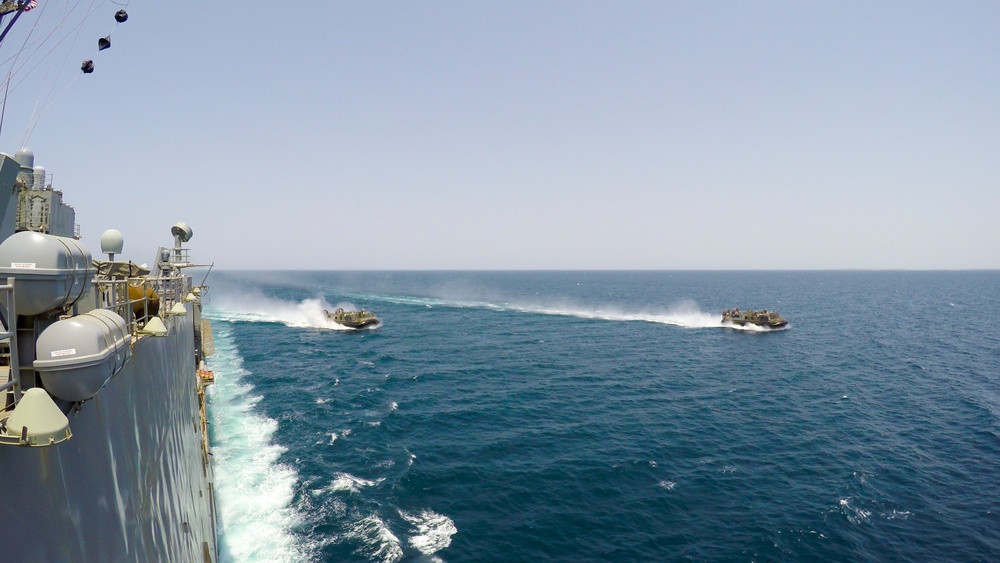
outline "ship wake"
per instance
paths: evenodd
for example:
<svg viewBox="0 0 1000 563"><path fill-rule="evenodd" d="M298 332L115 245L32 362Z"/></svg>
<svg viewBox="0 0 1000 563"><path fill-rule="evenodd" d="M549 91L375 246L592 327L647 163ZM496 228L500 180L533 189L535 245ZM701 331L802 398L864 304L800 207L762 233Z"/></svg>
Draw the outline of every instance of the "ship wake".
<svg viewBox="0 0 1000 563"><path fill-rule="evenodd" d="M569 305L548 306L542 305L511 305L512 310L528 313L555 315L620 322L644 322L669 325L687 328L733 328L751 330L761 330L756 326L740 327L723 326L721 315L702 311L693 301L683 301L666 307L631 311L617 307L596 307L591 309Z"/></svg>
<svg viewBox="0 0 1000 563"><path fill-rule="evenodd" d="M298 477L294 468L278 462L285 449L272 440L278 423L263 415L256 405L262 398L246 380L250 374L244 370L242 358L227 328L223 324L215 332L216 354L212 361L217 380L207 391L209 406L218 509L220 514L220 561L303 561L309 558L308 549L301 545L292 531L303 519L293 502L295 487Z"/></svg>
<svg viewBox="0 0 1000 563"><path fill-rule="evenodd" d="M722 323L722 314L702 311L694 301L686 300L666 306L629 309L614 305L587 307L567 301L552 301L548 303L513 302L499 302L402 296L386 296L366 295L365 299L396 304L432 308L472 308L540 315L563 316L614 322L642 322L671 325L686 328L724 328L752 332L759 332L773 330L753 325L738 326Z"/></svg>
<svg viewBox="0 0 1000 563"><path fill-rule="evenodd" d="M273 298L257 294L234 294L224 296L218 300L213 300L211 304L213 317L228 322L244 322L279 323L292 328L314 328L351 331L356 329L343 326L329 319L324 311L333 311L339 308L350 310L359 309L349 302L329 303L321 297L292 301Z"/></svg>

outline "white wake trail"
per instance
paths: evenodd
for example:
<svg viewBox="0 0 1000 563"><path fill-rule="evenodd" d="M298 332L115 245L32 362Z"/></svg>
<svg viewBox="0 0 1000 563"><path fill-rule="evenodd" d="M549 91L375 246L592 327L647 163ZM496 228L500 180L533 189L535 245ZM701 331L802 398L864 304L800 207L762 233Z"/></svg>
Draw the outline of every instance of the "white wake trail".
<svg viewBox="0 0 1000 563"><path fill-rule="evenodd" d="M308 554L291 530L302 521L302 516L293 505L294 488L298 478L295 469L277 461L286 449L273 441L278 422L265 416L256 405L263 399L245 379L249 374L243 367L243 359L224 323L219 323L214 336L216 351L211 364L216 376L215 383L207 389L208 407L212 431L213 462L220 522L221 561L300 561L308 559Z"/></svg>
<svg viewBox="0 0 1000 563"><path fill-rule="evenodd" d="M335 304L330 304L320 297L302 300L297 302L278 299L256 294L239 294L231 293L212 300L210 307L212 317L223 321L234 322L268 322L279 323L292 328L317 328L333 330L356 330L336 323L328 318L324 311L333 311L339 308L350 310L359 309L349 302L342 302Z"/></svg>

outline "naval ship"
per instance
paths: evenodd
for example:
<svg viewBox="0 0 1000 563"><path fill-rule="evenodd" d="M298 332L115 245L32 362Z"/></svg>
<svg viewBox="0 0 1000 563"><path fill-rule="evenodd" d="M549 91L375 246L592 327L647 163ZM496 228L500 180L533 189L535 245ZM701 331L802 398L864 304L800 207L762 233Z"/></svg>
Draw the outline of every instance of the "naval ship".
<svg viewBox="0 0 1000 563"><path fill-rule="evenodd" d="M95 257L83 243L75 212L28 149L0 156L0 464L0 561L37 562L212 562L218 560L217 523L204 391L212 378L206 359L213 351L210 326L201 314L208 274L190 261L187 244L194 232L184 222L163 225L164 246L155 251L150 267L119 260L125 238L109 224L100 239L100 254ZM16 22L30 22L47 7L42 1L0 0L0 44ZM119 24L128 16L122 9L114 17ZM94 69L86 60L82 72ZM26 44L16 40L15 51Z"/></svg>
<svg viewBox="0 0 1000 563"><path fill-rule="evenodd" d="M114 259L125 243L122 234L112 228L101 236L101 256L96 260L81 241L73 208L65 203L29 150L23 149L14 156L0 154L0 378L4 401L0 419L0 504L0 561L217 561L216 514L204 392L211 379L206 360L213 350L209 323L202 316L202 300L209 287L193 280L187 243L194 231L182 221L169 228L174 244L157 250L152 268Z"/></svg>

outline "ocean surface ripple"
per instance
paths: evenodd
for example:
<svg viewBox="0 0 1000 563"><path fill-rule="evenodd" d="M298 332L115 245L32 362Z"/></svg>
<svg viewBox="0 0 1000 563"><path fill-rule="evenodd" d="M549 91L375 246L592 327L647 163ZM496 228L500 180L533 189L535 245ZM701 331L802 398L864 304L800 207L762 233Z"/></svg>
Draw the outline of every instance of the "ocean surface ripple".
<svg viewBox="0 0 1000 563"><path fill-rule="evenodd" d="M223 558L230 561L443 561L866 560L1000 561L1000 315L1000 272L214 272L208 302L218 353L211 360L217 381L209 394ZM722 327L721 310L732 307L780 309L791 325L780 332ZM375 330L346 330L326 321L322 309L373 308L384 323Z"/></svg>

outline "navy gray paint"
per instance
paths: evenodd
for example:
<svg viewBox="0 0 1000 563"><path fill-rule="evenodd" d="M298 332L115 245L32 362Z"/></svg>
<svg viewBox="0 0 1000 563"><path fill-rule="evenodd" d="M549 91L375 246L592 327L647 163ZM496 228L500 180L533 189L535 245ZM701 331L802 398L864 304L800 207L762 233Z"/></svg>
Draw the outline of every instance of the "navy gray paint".
<svg viewBox="0 0 1000 563"><path fill-rule="evenodd" d="M101 262L81 279L80 296L42 312L10 317L7 307L0 304L4 325L17 327L16 337L0 341L0 362L15 362L20 378L20 390L45 387L45 374L36 372L36 354L56 356L57 343L37 348L38 337L61 319L73 319L95 309L109 309L126 321L127 359L116 356L111 362L117 369L92 397L83 401L52 397L68 420L72 436L64 442L46 446L16 445L7 441L0 446L0 538L4 561L211 561L217 560L216 521L212 471L204 412L204 383L198 376L202 346L201 297L207 288L196 288L184 271L191 264L167 262L158 264L153 274L130 279L157 288L160 312L155 317L166 329L166 335L147 334L124 290L128 276L106 274ZM75 240L78 236L73 209L62 202L62 194L45 183L45 172L34 167L30 152L21 151L16 158L0 155L0 240L4 242L20 229ZM20 264L0 263L0 277L13 279L13 294L34 291L31 285L17 280L37 275ZM7 408L0 421L16 408L14 388L2 394ZM186 260L187 249L170 253ZM0 260L6 254L0 242Z"/></svg>

